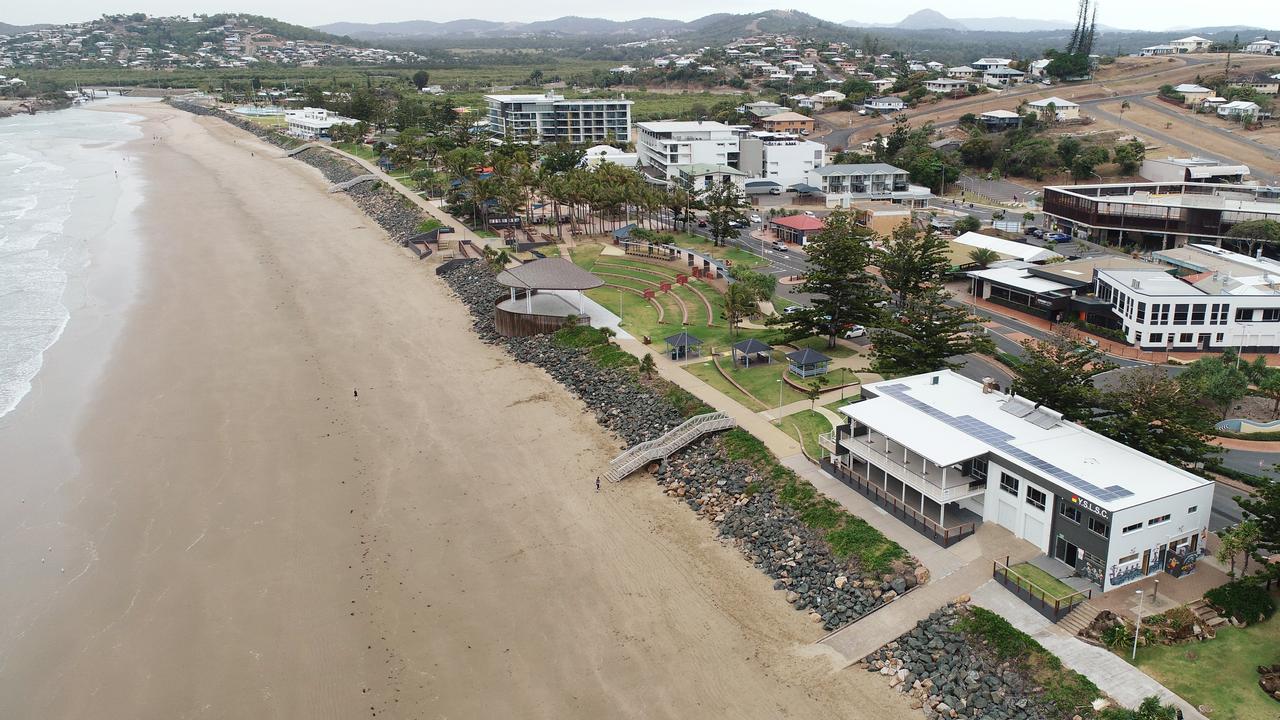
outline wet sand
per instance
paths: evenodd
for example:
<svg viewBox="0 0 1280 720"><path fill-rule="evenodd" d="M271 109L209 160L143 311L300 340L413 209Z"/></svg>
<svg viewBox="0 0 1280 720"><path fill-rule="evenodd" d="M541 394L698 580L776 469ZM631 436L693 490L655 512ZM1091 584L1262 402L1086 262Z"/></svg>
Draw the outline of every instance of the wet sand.
<svg viewBox="0 0 1280 720"><path fill-rule="evenodd" d="M23 565L30 581L1 595L0 613L12 619L0 656L0 715L17 718L692 717L900 717L914 712L877 677L854 671L835 673L810 648L822 631L786 605L767 578L714 538L713 528L640 477L593 492L593 480L619 446L549 377L476 340L463 310L425 264L394 245L342 195L328 195L320 174L222 122L152 105L130 109L147 117L136 151L150 187L138 221L143 251L135 304L70 436L76 462L47 478L42 454L13 446L17 433L0 427L0 449L15 459L14 475L39 486L14 513L31 518L0 529L6 561ZM60 432L58 409L34 394L14 417L45 417L47 433Z"/></svg>

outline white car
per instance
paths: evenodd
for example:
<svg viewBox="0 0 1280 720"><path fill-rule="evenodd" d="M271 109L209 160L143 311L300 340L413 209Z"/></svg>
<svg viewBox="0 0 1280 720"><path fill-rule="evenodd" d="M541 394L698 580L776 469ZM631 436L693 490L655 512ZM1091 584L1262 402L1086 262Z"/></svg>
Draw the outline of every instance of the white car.
<svg viewBox="0 0 1280 720"><path fill-rule="evenodd" d="M762 222L761 216L757 214L751 214L749 217L750 222L754 224L758 224Z"/></svg>
<svg viewBox="0 0 1280 720"><path fill-rule="evenodd" d="M772 242L772 250L780 252L786 252L789 250L787 245L783 242L779 241Z"/></svg>
<svg viewBox="0 0 1280 720"><path fill-rule="evenodd" d="M865 327L858 325L851 325L841 336L846 339L851 339L865 336L867 333Z"/></svg>
<svg viewBox="0 0 1280 720"><path fill-rule="evenodd" d="M804 211L803 215L807 216L808 217L816 217L816 214L812 211Z"/></svg>

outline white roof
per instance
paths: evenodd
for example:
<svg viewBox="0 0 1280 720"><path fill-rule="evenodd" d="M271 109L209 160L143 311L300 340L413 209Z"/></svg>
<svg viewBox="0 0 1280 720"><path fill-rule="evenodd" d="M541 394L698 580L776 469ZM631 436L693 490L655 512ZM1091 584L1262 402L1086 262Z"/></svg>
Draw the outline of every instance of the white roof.
<svg viewBox="0 0 1280 720"><path fill-rule="evenodd" d="M1170 41L1172 43L1206 43L1211 42L1209 39L1194 35L1176 40Z"/></svg>
<svg viewBox="0 0 1280 720"><path fill-rule="evenodd" d="M1045 261L1053 258L1062 257L1059 253L1043 248L974 232L967 232L951 240L955 243L976 248L986 248L1005 256L1030 262Z"/></svg>
<svg viewBox="0 0 1280 720"><path fill-rule="evenodd" d="M981 117L1008 119L1020 117L1016 112L1003 109L998 109L996 110L988 111L981 113Z"/></svg>
<svg viewBox="0 0 1280 720"><path fill-rule="evenodd" d="M1178 93L1210 93L1212 90L1196 84L1188 83L1180 84L1174 88L1174 91Z"/></svg>
<svg viewBox="0 0 1280 720"><path fill-rule="evenodd" d="M1055 96L1050 97L1034 101L1028 103L1029 106L1039 108L1046 108L1049 104L1053 104L1056 108L1060 109L1070 107L1078 107L1078 104Z"/></svg>
<svg viewBox="0 0 1280 720"><path fill-rule="evenodd" d="M951 465L988 452L1029 475L1044 477L1112 512L1189 490L1211 486L1211 482L1062 419L1046 428L1001 409L1011 396L1000 393L983 393L981 384L947 370L864 385L864 393L877 397L839 409L843 413L865 423L941 466ZM978 427L973 421L997 432L983 440L958 427L968 421L970 427ZM1118 485L1122 490L1107 490Z"/></svg>
<svg viewBox="0 0 1280 720"><path fill-rule="evenodd" d="M1069 290L1070 286L1042 278L1028 275L1023 269L1014 267L992 267L982 270L972 271L966 274L972 277L985 279L1032 293L1040 293Z"/></svg>
<svg viewBox="0 0 1280 720"><path fill-rule="evenodd" d="M637 127L656 133L671 132L722 131L731 133L732 127L715 121L653 121L636 123Z"/></svg>
<svg viewBox="0 0 1280 720"><path fill-rule="evenodd" d="M1160 269L1098 269L1098 275L1109 277L1119 285L1147 296L1190 296L1205 295L1203 291L1175 277Z"/></svg>

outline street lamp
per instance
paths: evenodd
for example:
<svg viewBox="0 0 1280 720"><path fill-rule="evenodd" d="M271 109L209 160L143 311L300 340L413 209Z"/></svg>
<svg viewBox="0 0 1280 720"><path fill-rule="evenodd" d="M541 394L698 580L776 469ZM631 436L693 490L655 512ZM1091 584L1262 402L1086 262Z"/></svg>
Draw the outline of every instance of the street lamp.
<svg viewBox="0 0 1280 720"><path fill-rule="evenodd" d="M776 421L780 426L783 418L781 413L782 407L784 380L780 377L777 381L779 390L778 401L778 409ZM785 367L784 365L783 373L784 377L786 371Z"/></svg>
<svg viewBox="0 0 1280 720"><path fill-rule="evenodd" d="M1142 608L1144 595L1143 590L1137 590L1136 593L1138 595L1139 601L1133 646L1131 657L1131 661L1136 660L1136 652L1141 625L1142 615Z"/></svg>

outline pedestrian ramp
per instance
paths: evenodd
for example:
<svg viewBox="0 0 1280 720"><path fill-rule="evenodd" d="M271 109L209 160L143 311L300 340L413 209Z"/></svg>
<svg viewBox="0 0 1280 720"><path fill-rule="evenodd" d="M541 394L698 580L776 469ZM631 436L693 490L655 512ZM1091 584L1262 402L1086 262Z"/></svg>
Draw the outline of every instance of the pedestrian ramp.
<svg viewBox="0 0 1280 720"><path fill-rule="evenodd" d="M656 439L640 443L628 449L613 459L605 476L609 482L617 482L625 478L641 467L652 461L666 458L706 434L728 429L736 426L736 419L723 412L713 412L695 416Z"/></svg>

